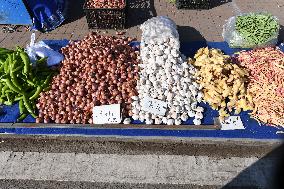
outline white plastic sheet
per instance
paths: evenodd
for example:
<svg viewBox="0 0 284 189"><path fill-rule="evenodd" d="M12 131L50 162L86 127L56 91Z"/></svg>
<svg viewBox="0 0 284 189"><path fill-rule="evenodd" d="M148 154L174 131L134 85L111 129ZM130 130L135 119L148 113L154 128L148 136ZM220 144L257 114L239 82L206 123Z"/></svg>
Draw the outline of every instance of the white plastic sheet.
<svg viewBox="0 0 284 189"><path fill-rule="evenodd" d="M29 45L27 46L26 51L31 61L31 62L35 63L39 56L41 58L47 57L47 65L49 66L53 66L59 64L64 58L64 56L60 53L51 49L51 48L42 41L35 43L35 34L34 32L31 36L31 41Z"/></svg>

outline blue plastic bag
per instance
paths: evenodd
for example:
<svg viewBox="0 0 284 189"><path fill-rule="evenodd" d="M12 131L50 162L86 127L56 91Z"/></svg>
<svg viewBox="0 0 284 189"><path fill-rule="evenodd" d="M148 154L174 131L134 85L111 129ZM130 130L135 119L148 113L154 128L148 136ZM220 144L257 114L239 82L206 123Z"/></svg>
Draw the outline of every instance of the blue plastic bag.
<svg viewBox="0 0 284 189"><path fill-rule="evenodd" d="M34 29L44 32L50 31L54 29L60 25L64 22L67 10L67 0L27 0L27 4L29 9L31 12L33 19L34 25Z"/></svg>

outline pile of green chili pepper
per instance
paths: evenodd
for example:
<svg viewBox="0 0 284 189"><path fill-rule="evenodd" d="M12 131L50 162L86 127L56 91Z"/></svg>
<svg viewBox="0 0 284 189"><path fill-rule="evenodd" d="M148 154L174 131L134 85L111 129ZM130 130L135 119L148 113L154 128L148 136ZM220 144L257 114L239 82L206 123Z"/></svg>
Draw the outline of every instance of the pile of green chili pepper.
<svg viewBox="0 0 284 189"><path fill-rule="evenodd" d="M250 14L239 16L237 16L236 23L236 30L240 35L242 37L245 39L245 43L241 46L244 47L252 47L264 45L270 41L271 39L276 38L277 40L279 29L280 27L275 18L271 14L259 13L250 13Z"/></svg>
<svg viewBox="0 0 284 189"><path fill-rule="evenodd" d="M19 102L19 106L20 114L18 121L23 120L29 113L35 118L37 117L36 108L36 101L42 91L47 90L49 86L50 81L52 77L55 72L47 67L45 58L38 60L34 67L25 51L21 48L17 47L15 51L6 49L4 48L0 48L0 104L9 105Z"/></svg>

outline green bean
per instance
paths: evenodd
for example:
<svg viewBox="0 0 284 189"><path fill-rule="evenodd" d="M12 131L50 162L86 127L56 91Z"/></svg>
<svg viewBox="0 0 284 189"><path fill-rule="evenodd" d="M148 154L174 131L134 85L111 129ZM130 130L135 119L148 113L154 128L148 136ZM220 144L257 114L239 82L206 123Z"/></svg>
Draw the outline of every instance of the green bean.
<svg viewBox="0 0 284 189"><path fill-rule="evenodd" d="M240 44L241 47L253 47L261 45L264 45L270 42L271 39L277 38L278 32L280 27L279 25L272 15L268 14L264 14L250 13L251 14L241 16L237 16L236 23L236 31L245 39L243 44ZM236 45L231 45L233 46L237 46L238 41L233 41L232 44L236 43Z"/></svg>

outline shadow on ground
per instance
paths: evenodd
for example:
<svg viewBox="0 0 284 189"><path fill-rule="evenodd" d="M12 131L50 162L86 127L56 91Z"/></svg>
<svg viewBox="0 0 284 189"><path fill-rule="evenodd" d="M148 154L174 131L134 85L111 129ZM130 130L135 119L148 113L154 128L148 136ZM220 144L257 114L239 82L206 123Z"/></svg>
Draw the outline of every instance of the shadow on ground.
<svg viewBox="0 0 284 189"><path fill-rule="evenodd" d="M284 27L282 24L280 27L279 35L278 40L279 38L279 42L282 42L280 43L284 42ZM283 182L284 182L284 181L283 180Z"/></svg>
<svg viewBox="0 0 284 189"><path fill-rule="evenodd" d="M68 6L67 17L64 23L62 23L64 24L62 25L67 24L80 19L80 18L84 17L85 13L84 12L83 7L85 0L69 0L68 2Z"/></svg>
<svg viewBox="0 0 284 189"><path fill-rule="evenodd" d="M178 26L179 37L180 41L184 42L197 41L204 42L202 41L206 42L206 39L202 36L200 32L194 28L189 26Z"/></svg>
<svg viewBox="0 0 284 189"><path fill-rule="evenodd" d="M157 16L157 14L154 5L154 0L128 0L127 19L127 27L131 27L139 25L143 23L147 20L153 17Z"/></svg>
<svg viewBox="0 0 284 189"><path fill-rule="evenodd" d="M232 0L211 0L211 8L217 7L227 3L232 2Z"/></svg>
<svg viewBox="0 0 284 189"><path fill-rule="evenodd" d="M281 145L281 146L269 153L265 156L259 160L243 171L229 183L222 188L225 189L230 189L234 188L238 189L243 188L251 188L274 189L283 189L284 187L284 144Z"/></svg>

